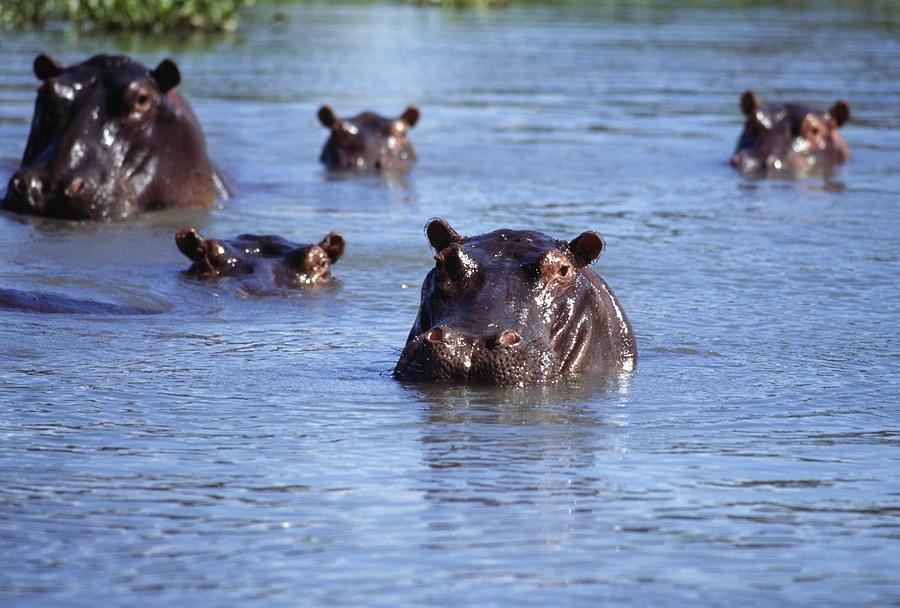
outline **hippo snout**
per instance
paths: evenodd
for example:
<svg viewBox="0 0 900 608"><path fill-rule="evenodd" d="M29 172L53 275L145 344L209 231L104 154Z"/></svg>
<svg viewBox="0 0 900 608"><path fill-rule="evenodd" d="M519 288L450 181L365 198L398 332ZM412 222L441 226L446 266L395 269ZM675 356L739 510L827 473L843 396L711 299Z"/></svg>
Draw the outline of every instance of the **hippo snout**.
<svg viewBox="0 0 900 608"><path fill-rule="evenodd" d="M95 189L90 186L90 181L79 176L50 179L43 168L22 168L15 173L10 180L3 206L12 211L21 213L45 215L52 217L69 217L69 213L82 206L96 194Z"/></svg>
<svg viewBox="0 0 900 608"><path fill-rule="evenodd" d="M47 189L47 182L41 173L28 169L21 169L16 171L10 180L5 201L5 206L13 211L34 213L44 210Z"/></svg>
<svg viewBox="0 0 900 608"><path fill-rule="evenodd" d="M406 346L394 371L396 377L407 380L481 382L501 384L516 384L531 376L526 367L529 358L527 345L517 331L509 329L485 336L474 337L447 325L439 325L411 339Z"/></svg>

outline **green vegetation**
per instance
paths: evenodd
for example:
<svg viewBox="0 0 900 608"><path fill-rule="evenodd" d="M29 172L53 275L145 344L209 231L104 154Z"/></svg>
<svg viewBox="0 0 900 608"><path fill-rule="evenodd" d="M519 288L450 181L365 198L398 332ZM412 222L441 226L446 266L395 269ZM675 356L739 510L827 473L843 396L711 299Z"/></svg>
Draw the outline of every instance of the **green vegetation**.
<svg viewBox="0 0 900 608"><path fill-rule="evenodd" d="M508 6L510 0L413 0L414 4L422 6L439 6L457 8L476 8L480 9L493 8L500 8Z"/></svg>
<svg viewBox="0 0 900 608"><path fill-rule="evenodd" d="M39 25L49 21L67 21L79 27L100 29L156 32L178 30L234 30L238 10L253 0L2 0L2 11L0 22L5 26Z"/></svg>
<svg viewBox="0 0 900 608"><path fill-rule="evenodd" d="M48 22L67 22L79 29L106 30L134 32L230 31L236 27L238 11L255 0L0 0L0 27L39 26ZM521 0L261 0L270 3L327 3L336 2L350 4L406 3L422 6L434 6L465 9L494 9L517 5L577 6L593 4L608 12L628 11L649 12L671 9L675 6L684 9L746 9L769 6L791 9L836 8L853 7L871 12L886 23L896 25L900 10L898 0L861 0L851 3L841 0L684 0L674 5L671 0Z"/></svg>

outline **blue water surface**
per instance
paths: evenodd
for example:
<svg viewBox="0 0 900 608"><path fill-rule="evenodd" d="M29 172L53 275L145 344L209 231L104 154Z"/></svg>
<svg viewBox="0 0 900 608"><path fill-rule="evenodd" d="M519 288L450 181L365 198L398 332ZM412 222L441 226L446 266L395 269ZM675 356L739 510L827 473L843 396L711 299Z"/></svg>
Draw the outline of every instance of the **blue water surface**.
<svg viewBox="0 0 900 608"><path fill-rule="evenodd" d="M163 212L120 224L84 225L0 215L0 288L45 292L161 311L154 315L0 314L0 605L64 606L884 606L900 604L900 137L900 41L895 10L827 7L676 8L663 2L611 8L595 4L517 5L498 11L462 11L394 4L264 4L248 9L233 34L187 37L87 34L54 24L40 31L5 31L0 42L0 182L16 169L29 131L35 84L30 62L41 51L73 64L99 51L127 53L152 66L168 55L180 64L183 90L204 125L211 154L235 184L237 195L211 211ZM567 240L590 228L603 233L609 247L595 267L615 290L636 329L640 358L635 372L529 389L404 385L389 376L417 311L419 284L433 261L421 227L432 216L446 217L463 235L504 227L539 230ZM335 291L260 297L231 281L210 285L188 280L172 235L186 224L217 238L269 232L306 243L338 229L348 241ZM748 87L770 102L798 100L823 109L845 97L854 115L843 131L854 158L830 178L745 180L726 165L741 127L739 96ZM368 109L392 116L417 103L423 116L410 135L421 160L405 179L331 179L317 162L326 135L315 116L323 102L346 116Z"/></svg>

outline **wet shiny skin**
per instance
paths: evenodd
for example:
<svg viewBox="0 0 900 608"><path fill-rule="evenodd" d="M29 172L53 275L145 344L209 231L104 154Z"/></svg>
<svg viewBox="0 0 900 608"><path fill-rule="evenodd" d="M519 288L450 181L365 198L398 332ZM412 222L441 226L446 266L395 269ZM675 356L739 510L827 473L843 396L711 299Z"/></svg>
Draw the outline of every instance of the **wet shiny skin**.
<svg viewBox="0 0 900 608"><path fill-rule="evenodd" d="M67 69L43 53L34 60L34 72L40 81L31 130L19 170L10 178L2 208L21 213L69 219L119 220L131 217L144 210L186 206L210 207L216 195L226 194L206 154L203 135L190 107L174 89L180 82L180 73L174 63L165 59L153 71L125 56L99 55Z"/></svg>
<svg viewBox="0 0 900 608"><path fill-rule="evenodd" d="M214 279L228 277L251 277L251 281L246 283L256 294L280 288L321 289L329 286L333 283L332 264L338 261L343 254L345 246L343 237L335 232L327 234L319 244L312 245L293 243L279 236L245 234L231 240L204 239L194 228L185 228L175 236L176 244L183 254L194 262L186 273L204 279Z"/></svg>
<svg viewBox="0 0 900 608"><path fill-rule="evenodd" d="M633 329L607 284L587 265L603 252L603 238L589 231L567 243L534 231L498 230L480 236L462 237L444 220L434 219L426 227L426 234L435 252L436 267L428 274L422 286L420 310L394 372L399 379L436 381L475 382L515 385L554 383L575 373L633 369L637 354Z"/></svg>

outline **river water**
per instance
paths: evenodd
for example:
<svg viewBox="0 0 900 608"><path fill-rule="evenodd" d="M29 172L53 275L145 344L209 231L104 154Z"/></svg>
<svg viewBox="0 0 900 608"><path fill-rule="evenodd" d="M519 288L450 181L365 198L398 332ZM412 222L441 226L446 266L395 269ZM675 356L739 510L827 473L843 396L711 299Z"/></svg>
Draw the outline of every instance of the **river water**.
<svg viewBox="0 0 900 608"><path fill-rule="evenodd" d="M900 29L888 3L872 9L671 8L671 4L519 6L499 11L456 11L389 4L266 4L249 9L233 35L179 38L77 34L63 27L4 33L0 45L0 182L15 170L27 137L34 95L33 56L46 51L69 65L100 51L128 53L151 65L168 55L180 64L184 91L204 125L211 153L238 192L211 212L170 212L107 226L0 217L0 288L42 292L162 311L151 315L0 313L0 605L456 606L655 605L883 606L900 604L900 137ZM433 261L421 228L433 216L446 217L463 235L503 228L537 229L567 240L590 228L603 233L609 247L595 267L617 293L636 330L640 358L634 373L532 389L405 385L389 377L417 309L419 284ZM347 253L334 269L341 286L325 293L257 297L232 281L209 285L188 280L172 235L187 224L217 238L266 231L306 243L338 229L347 239ZM842 129L854 158L829 179L741 179L726 164L740 130L739 95L750 87L768 101L800 100L823 108L848 98L855 118ZM349 116L367 108L393 115L415 102L423 116L410 135L421 160L406 179L330 179L317 161L326 134L315 118L322 102Z"/></svg>

